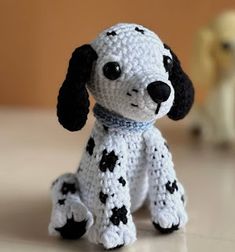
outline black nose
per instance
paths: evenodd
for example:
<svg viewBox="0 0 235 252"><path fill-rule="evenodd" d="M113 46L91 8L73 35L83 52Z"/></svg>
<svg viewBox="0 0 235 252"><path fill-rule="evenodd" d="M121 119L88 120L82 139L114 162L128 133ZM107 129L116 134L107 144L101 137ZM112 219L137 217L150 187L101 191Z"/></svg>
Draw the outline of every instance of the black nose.
<svg viewBox="0 0 235 252"><path fill-rule="evenodd" d="M154 102L159 103L166 101L169 98L171 90L169 86L165 83L161 81L155 81L157 82L153 82L148 85L147 90L150 96Z"/></svg>

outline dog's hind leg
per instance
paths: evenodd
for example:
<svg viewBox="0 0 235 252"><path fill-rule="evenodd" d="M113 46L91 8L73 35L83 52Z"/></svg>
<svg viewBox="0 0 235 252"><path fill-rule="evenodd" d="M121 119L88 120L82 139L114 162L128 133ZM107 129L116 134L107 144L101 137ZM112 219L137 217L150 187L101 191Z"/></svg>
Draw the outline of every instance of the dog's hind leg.
<svg viewBox="0 0 235 252"><path fill-rule="evenodd" d="M49 226L49 235L61 236L66 239L77 239L86 233L93 223L93 217L91 213L81 200L79 194L79 185L75 174L68 173L61 176L53 183L51 188L52 198L52 209L51 220Z"/></svg>

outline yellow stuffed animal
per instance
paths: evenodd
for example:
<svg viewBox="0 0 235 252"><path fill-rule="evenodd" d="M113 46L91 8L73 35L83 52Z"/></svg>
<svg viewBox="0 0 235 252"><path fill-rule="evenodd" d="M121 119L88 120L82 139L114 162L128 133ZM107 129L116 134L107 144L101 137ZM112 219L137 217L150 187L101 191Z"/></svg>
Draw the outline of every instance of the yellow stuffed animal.
<svg viewBox="0 0 235 252"><path fill-rule="evenodd" d="M204 140L224 146L235 142L235 11L229 11L220 15L216 18L208 25L200 30L196 37L194 46L192 62L192 70L191 77L195 85L198 92L197 103L194 112L194 125L193 132L197 134L201 133Z"/></svg>

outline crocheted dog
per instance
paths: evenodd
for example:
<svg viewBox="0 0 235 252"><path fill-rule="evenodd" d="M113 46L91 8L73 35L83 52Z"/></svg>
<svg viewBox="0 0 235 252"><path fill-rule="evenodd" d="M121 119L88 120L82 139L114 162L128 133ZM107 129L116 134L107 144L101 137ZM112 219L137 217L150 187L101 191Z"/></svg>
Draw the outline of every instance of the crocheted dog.
<svg viewBox="0 0 235 252"><path fill-rule="evenodd" d="M174 120L182 119L189 111L193 102L194 92L191 81L181 68L179 60L169 47L164 44L155 33L142 26L134 24L118 24L101 33L90 45L84 45L74 50L70 60L67 75L59 92L57 110L59 121L65 128L71 131L78 131L85 125L89 109L87 87L97 102L94 108L94 113L96 121L78 169L76 173L62 175L52 184L52 193L53 207L49 231L53 235L60 235L64 238L79 238L87 232L89 240L94 243L102 244L106 249L110 249L133 243L136 239L136 232L131 213L138 209L149 195L151 216L154 227L164 233L172 232L187 223L187 216L184 206L184 189L176 177L171 155L166 142L158 129L154 127L154 122L165 115Z"/></svg>

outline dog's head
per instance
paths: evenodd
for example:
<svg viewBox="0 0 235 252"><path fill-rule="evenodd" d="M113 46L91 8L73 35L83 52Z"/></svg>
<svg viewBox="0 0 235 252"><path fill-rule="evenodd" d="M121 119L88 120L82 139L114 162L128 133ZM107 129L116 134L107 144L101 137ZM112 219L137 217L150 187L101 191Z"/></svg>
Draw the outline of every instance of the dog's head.
<svg viewBox="0 0 235 252"><path fill-rule="evenodd" d="M85 124L89 110L89 104L87 88L101 106L126 118L138 121L149 121L157 119L165 115L174 120L182 119L189 111L192 105L194 97L194 91L191 82L186 74L182 70L179 60L169 47L163 43L155 33L139 25L133 24L118 24L104 31L89 45L84 45L78 48L74 51L69 63L68 72L65 80L60 90L58 98L57 113L60 123L68 130L73 131L81 129Z"/></svg>

